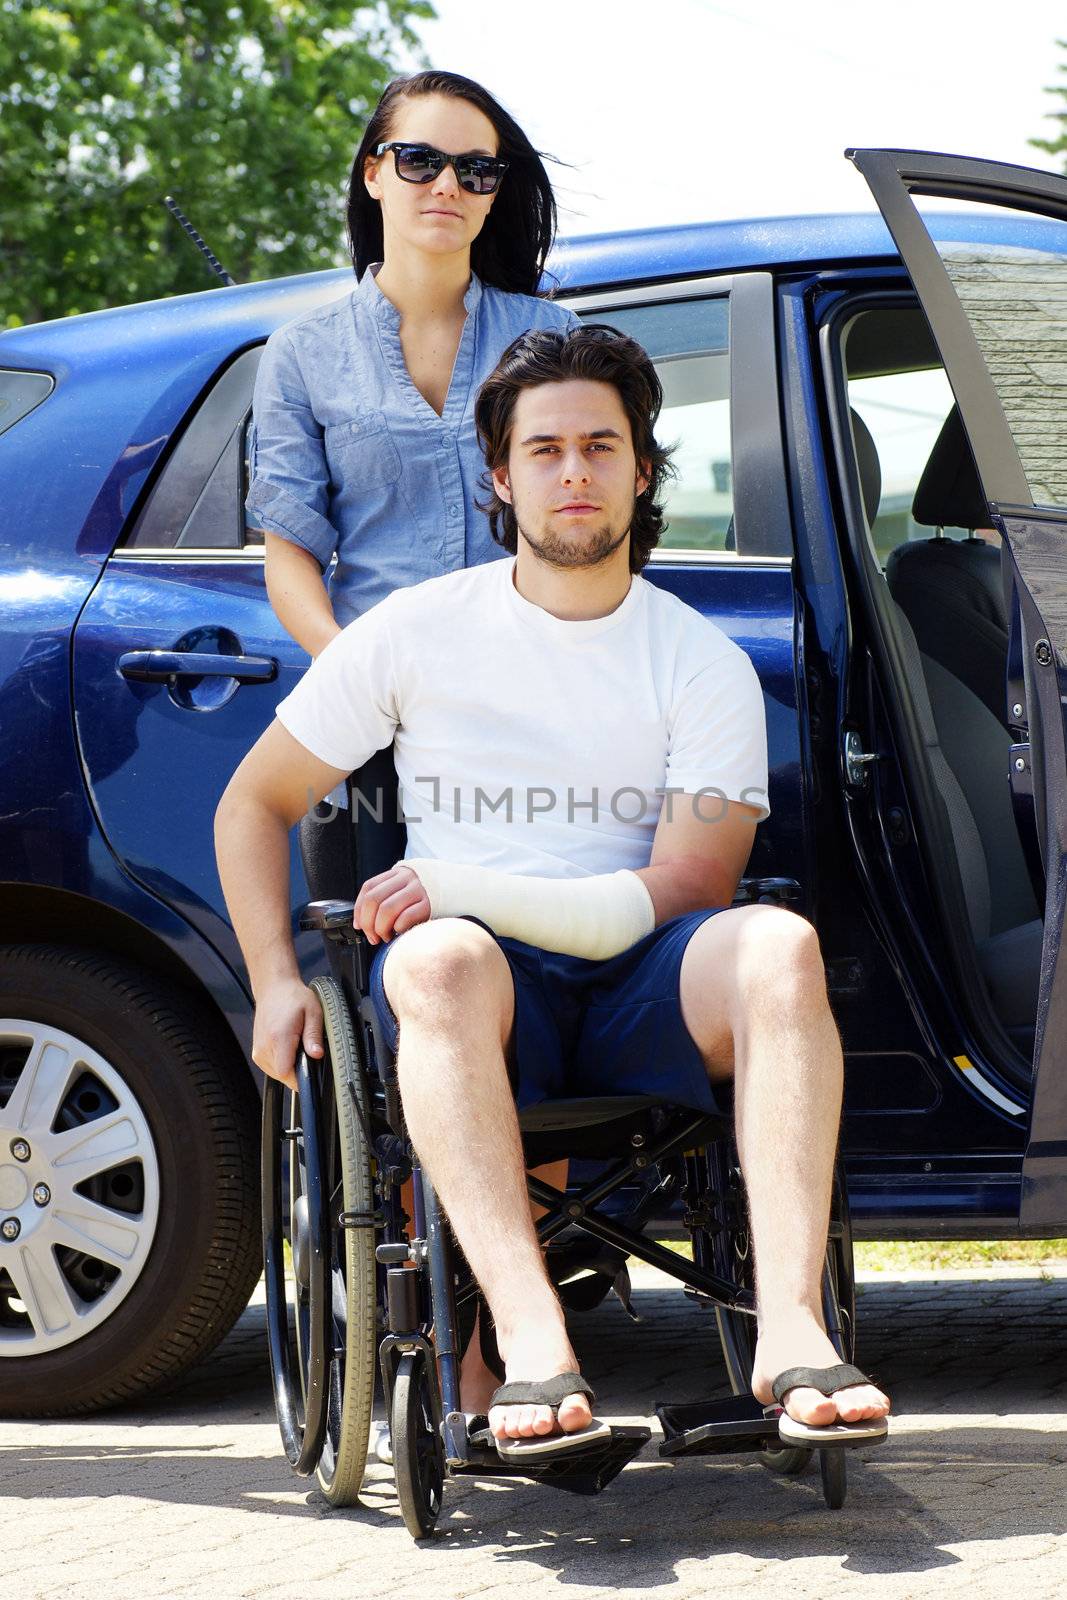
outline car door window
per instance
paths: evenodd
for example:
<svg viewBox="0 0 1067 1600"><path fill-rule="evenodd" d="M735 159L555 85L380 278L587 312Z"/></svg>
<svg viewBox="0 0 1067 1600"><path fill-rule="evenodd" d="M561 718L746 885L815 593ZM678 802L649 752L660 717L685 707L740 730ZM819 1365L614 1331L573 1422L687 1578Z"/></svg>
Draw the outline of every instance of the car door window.
<svg viewBox="0 0 1067 1600"><path fill-rule="evenodd" d="M0 369L0 435L12 427L41 403L54 389L54 380L50 374L7 369Z"/></svg>
<svg viewBox="0 0 1067 1600"><path fill-rule="evenodd" d="M657 432L660 441L673 446L674 475L665 490L666 527L658 553L727 551L735 549L730 405L729 298L720 296L627 306L593 314L637 339L653 355L665 396ZM217 380L185 427L124 545L130 551L262 551L262 533L246 525L244 502L249 476L248 448L252 390L262 346L241 354Z"/></svg>
<svg viewBox="0 0 1067 1600"><path fill-rule="evenodd" d="M675 551L722 551L734 548L732 533L734 513L730 407L729 299L725 296L611 308L593 313L594 320L606 322L639 341L653 358L665 394L656 438L673 448L674 478L667 482L664 497L666 526L657 555Z"/></svg>
<svg viewBox="0 0 1067 1600"><path fill-rule="evenodd" d="M238 552L249 546L262 545L262 539L250 535L245 526L244 497L247 480L247 436L253 386L263 347L242 352L222 373L186 423L125 544L127 551Z"/></svg>

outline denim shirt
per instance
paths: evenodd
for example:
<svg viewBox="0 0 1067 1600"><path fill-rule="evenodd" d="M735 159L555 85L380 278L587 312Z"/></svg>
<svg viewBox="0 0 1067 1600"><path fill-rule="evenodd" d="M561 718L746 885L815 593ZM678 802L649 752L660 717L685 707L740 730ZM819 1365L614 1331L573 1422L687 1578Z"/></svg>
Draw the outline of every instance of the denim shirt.
<svg viewBox="0 0 1067 1600"><path fill-rule="evenodd" d="M350 293L279 328L267 341L255 384L247 509L252 524L307 549L325 570L337 555L329 590L336 619L343 626L398 588L506 554L492 538L487 517L476 506L485 465L475 434L473 415L477 390L513 339L531 327L565 329L578 321L572 312L549 301L485 286L473 274L464 302L467 313L442 416L420 395L407 370L400 342L400 313L378 288L371 268Z"/></svg>

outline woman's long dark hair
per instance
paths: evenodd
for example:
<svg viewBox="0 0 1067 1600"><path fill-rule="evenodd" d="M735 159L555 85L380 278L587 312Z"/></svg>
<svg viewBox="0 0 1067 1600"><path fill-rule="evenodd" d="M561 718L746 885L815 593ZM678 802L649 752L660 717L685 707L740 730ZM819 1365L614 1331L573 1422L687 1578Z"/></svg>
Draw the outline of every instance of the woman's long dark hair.
<svg viewBox="0 0 1067 1600"><path fill-rule="evenodd" d="M517 123L486 89L468 78L449 72L430 70L394 80L387 87L369 121L352 166L348 185L347 228L350 250L357 279L361 279L369 264L384 259L383 228L380 204L367 192L364 180L365 162L377 145L388 140L399 101L425 95L444 95L463 100L478 108L493 125L499 140L498 156L510 164L482 230L471 246L472 269L484 283L509 291L536 295L556 229L556 203L542 158Z"/></svg>

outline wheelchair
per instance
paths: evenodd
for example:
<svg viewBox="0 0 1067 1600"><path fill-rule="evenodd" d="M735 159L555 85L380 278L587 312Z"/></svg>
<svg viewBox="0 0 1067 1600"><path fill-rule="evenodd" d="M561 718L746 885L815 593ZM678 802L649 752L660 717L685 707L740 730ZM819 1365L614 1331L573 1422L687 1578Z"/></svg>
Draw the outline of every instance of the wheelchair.
<svg viewBox="0 0 1067 1600"><path fill-rule="evenodd" d="M275 1404L285 1453L295 1474L314 1477L325 1500L335 1506L355 1504L364 1476L378 1375L388 1417L397 1494L406 1527L417 1540L433 1534L448 1477L523 1477L584 1495L601 1491L651 1439L650 1428L612 1426L610 1439L541 1463L503 1461L485 1437L472 1436L460 1400L459 1373L464 1327L472 1327L479 1294L405 1131L394 1063L369 997L370 944L352 925L353 898L313 901L302 912L301 927L323 935L330 972L311 982L323 1009L325 1053L317 1062L298 1054L296 1095L267 1079L263 1111L262 1184L267 1326ZM594 1175L561 1193L528 1173L528 1195L545 1210L536 1227L550 1263L563 1240L587 1239L591 1252L562 1251L564 1259L595 1262L598 1248L615 1264L633 1256L666 1272L700 1305L714 1312L732 1398L656 1406L662 1459L754 1451L771 1470L794 1475L808 1466L812 1449L782 1446L776 1424L749 1392L755 1344L755 1288L744 1193L730 1127L723 1117L636 1096L542 1102L519 1113L528 1167L567 1157ZM382 799L352 832L354 883L385 870L404 854L405 832L395 817L396 777L388 750L354 775L360 793ZM846 1190L838 1164L821 1292L826 1327L842 1361L854 1361L855 1287ZM647 1236L642 1225L653 1212L678 1203L692 1245L692 1261ZM846 1492L846 1450L818 1450L824 1498L831 1509L843 1505ZM735 903L790 903L799 891L792 879L743 879ZM587 1272L578 1276L572 1304L599 1300L611 1278Z"/></svg>

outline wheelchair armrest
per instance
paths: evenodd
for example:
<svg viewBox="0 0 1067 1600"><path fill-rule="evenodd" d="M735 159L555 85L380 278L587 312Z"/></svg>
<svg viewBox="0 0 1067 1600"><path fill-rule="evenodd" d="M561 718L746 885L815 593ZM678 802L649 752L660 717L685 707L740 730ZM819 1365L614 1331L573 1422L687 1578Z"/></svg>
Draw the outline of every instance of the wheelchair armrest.
<svg viewBox="0 0 1067 1600"><path fill-rule="evenodd" d="M333 942L349 945L357 945L366 942L364 933L353 926L354 901L323 900L310 902L301 911L299 925L301 931L317 931Z"/></svg>
<svg viewBox="0 0 1067 1600"><path fill-rule="evenodd" d="M782 877L741 878L732 906L740 906L758 903L762 904L785 905L800 899L800 884L794 879Z"/></svg>
<svg viewBox="0 0 1067 1600"><path fill-rule="evenodd" d="M354 901L323 900L307 903L300 914L299 926L302 931L317 931L331 941L348 945L366 944L365 935L353 926ZM742 878L732 902L733 906L752 904L788 904L800 898L800 885L796 880L783 877Z"/></svg>

